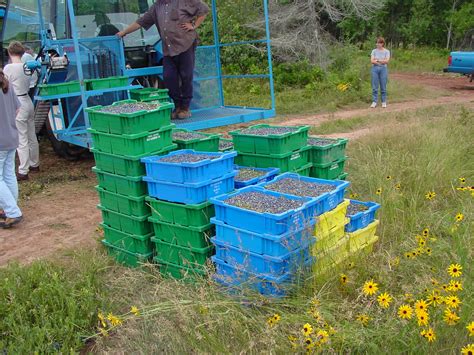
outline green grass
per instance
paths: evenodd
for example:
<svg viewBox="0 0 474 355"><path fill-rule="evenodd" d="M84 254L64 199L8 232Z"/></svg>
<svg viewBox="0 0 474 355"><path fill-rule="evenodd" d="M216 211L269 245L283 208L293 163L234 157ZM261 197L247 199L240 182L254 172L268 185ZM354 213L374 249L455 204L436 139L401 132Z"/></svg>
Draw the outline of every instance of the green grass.
<svg viewBox="0 0 474 355"><path fill-rule="evenodd" d="M337 330L324 349L337 352L377 353L382 351L419 353L456 352L469 341L466 325L472 320L473 308L472 235L473 199L470 193L457 191L458 177L465 176L472 185L474 174L470 138L474 132L474 116L466 109L455 109L432 119L430 112L418 113L410 125L400 127L396 130L385 128L350 145L348 154L351 158L348 169L353 185L352 191L358 193L362 200L377 200L383 205L380 214L381 226L379 230L380 241L373 255L357 262L354 268L334 269L326 280L309 283L292 298L273 302L250 296L243 299L225 297L206 281L190 284L172 281L163 281L150 275L146 277L129 270L122 278L110 279L107 285L113 294L120 294L120 303L125 313L132 304L143 309L143 315L129 320L109 337L98 339L96 350L100 351L187 352L291 352L288 335L294 335L302 341L301 328L307 321L316 328L325 329L324 322L318 323L308 314L312 295L316 295L321 301L319 311L326 322ZM420 330L415 321L403 322L396 318L397 307L403 303L405 293L412 293L415 299L425 298L434 287L431 282L433 277L443 284L449 281L446 269L450 263L461 263L464 273L461 279L464 289L458 294L463 303L458 313L461 319L457 326L447 326L442 322L442 306L430 307L431 325L438 339L432 345L420 336ZM388 310L382 310L372 298L361 297L360 288L367 279L374 279L379 285L381 291L389 292L395 299ZM430 228L432 239L428 242L433 251L431 257L425 254L413 259L404 260L404 253L417 247L415 236L425 228ZM365 328L354 320L359 313L367 313L372 319ZM281 314L282 319L276 327L268 328L266 320L275 313ZM455 232L451 230L455 220L455 215L461 211L466 218ZM347 286L341 287L337 278L340 271L346 273L350 280ZM432 201L425 200L425 193L434 190L438 196ZM384 189L381 197L374 194L378 188ZM393 260L399 256L401 262L395 267ZM402 184L401 192L395 189L396 182ZM390 174L393 180L385 179Z"/></svg>
<svg viewBox="0 0 474 355"><path fill-rule="evenodd" d="M429 72L442 73L442 70L448 65L449 50L420 47L422 48L402 49L392 49L392 58L390 64L391 70L404 72L425 73Z"/></svg>
<svg viewBox="0 0 474 355"><path fill-rule="evenodd" d="M193 283L162 279L154 269L131 270L112 264L101 249L58 256L55 260L35 262L27 266L11 266L0 270L0 349L15 353L81 351L89 339L88 349L99 352L171 352L175 353L204 352L264 352L287 353L293 351L287 335L298 337L297 351L303 352L301 328L308 321L316 329L329 329L326 323L337 331L322 348L329 352L381 353L458 353L460 348L470 342L465 326L471 321L474 313L472 257L474 200L470 192L458 191L458 177L467 177L469 186L474 184L474 169L472 139L474 132L474 115L469 109L456 106L447 109L428 109L390 115L374 132L350 143L348 149L351 192L358 193L361 200L374 200L381 203L379 241L373 254L357 260L354 267L344 265L331 271L326 279L310 279L298 289L290 299L269 300L250 293L241 298L228 297L205 278ZM445 270L452 262L463 265L462 283L465 290L458 292L463 304L457 313L461 319L456 326L448 326L442 322L443 307L430 307L431 325L438 337L431 345L419 335L420 330L415 321L404 322L397 319L396 312L406 293L412 293L414 299L425 298L433 289L432 278L445 285L450 279ZM372 298L361 297L360 288L368 279L375 279L382 291L388 292L395 298L388 310L382 310ZM433 255L424 254L414 259L405 259L404 254L417 248L415 236L428 227L432 238L427 241ZM112 313L122 318L123 324L109 329L107 337L99 335L97 312ZM321 303L318 309L323 321L316 321L309 313L312 296L317 296ZM359 313L366 313L372 318L365 328L354 320ZM265 321L277 312L282 320L274 327L269 327ZM456 213L463 213L466 218L453 230ZM345 287L339 284L339 273L345 273L350 280ZM424 195L429 191L436 191L437 197L429 202ZM363 117L353 123L352 130L367 123ZM129 313L132 306L140 308L139 317ZM383 188L380 197L374 192L379 188ZM395 188L396 183L401 183L401 191ZM400 257L399 265L393 261Z"/></svg>

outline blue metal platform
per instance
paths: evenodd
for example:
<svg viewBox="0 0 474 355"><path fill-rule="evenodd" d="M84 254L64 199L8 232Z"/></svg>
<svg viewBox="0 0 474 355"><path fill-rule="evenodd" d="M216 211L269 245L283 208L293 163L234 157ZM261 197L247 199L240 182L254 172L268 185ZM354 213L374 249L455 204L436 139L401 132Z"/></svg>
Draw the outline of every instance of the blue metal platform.
<svg viewBox="0 0 474 355"><path fill-rule="evenodd" d="M250 108L238 107L218 107L216 108L209 108L193 111L191 118L183 120L175 120L173 121L178 127L193 130L207 129L232 124L244 123L251 121L270 118L275 116L275 111L271 109Z"/></svg>

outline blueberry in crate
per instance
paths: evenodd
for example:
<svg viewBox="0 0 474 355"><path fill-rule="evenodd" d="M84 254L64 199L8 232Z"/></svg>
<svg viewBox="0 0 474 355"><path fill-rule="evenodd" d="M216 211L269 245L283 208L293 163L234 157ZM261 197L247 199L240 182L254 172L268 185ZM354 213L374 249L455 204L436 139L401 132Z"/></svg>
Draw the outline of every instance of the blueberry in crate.
<svg viewBox="0 0 474 355"><path fill-rule="evenodd" d="M287 195L267 190L263 188L255 186L251 186L240 189L233 193L212 198L211 202L215 205L216 219L232 226L254 232L278 235L283 234L289 231L297 230L309 224L315 214L316 199L312 198Z"/></svg>
<svg viewBox="0 0 474 355"><path fill-rule="evenodd" d="M235 188L239 189L246 186L255 185L262 182L269 181L274 178L278 174L280 170L277 168L261 168L247 167L239 166L235 165L234 168L238 173L235 179Z"/></svg>
<svg viewBox="0 0 474 355"><path fill-rule="evenodd" d="M200 183L175 183L164 181L159 181L148 177L144 177L143 180L147 182L148 186L149 196L171 202L190 204L199 204L208 200L213 197L227 193L234 189L234 178L237 173L233 172L220 177L221 178L199 182Z"/></svg>
<svg viewBox="0 0 474 355"><path fill-rule="evenodd" d="M163 156L153 156L140 159L145 165L148 178L158 181L164 181L172 183L198 183L214 179L219 178L233 172L233 165L234 157L238 154L235 152L228 152L224 153L212 152L197 152L193 150L178 150Z"/></svg>
<svg viewBox="0 0 474 355"><path fill-rule="evenodd" d="M216 266L216 273L213 277L215 281L228 287L237 287L243 289L247 288L255 290L263 295L275 297L283 297L288 295L289 293L296 285L305 281L305 277L306 269L309 269L313 265L313 258L306 260L301 269L301 272L295 273L289 273L279 276L275 276L268 274L257 274L246 271L244 269L237 267L231 265L214 256L213 255L212 260Z"/></svg>
<svg viewBox="0 0 474 355"><path fill-rule="evenodd" d="M91 128L99 132L118 134L136 134L146 132L155 131L165 126L169 126L171 122L171 111L175 106L169 103L157 104L138 102L134 100L123 100L115 103L109 106L96 106L85 109L89 114Z"/></svg>
<svg viewBox="0 0 474 355"><path fill-rule="evenodd" d="M197 132L192 131L184 129L173 129L173 142L177 144L179 149L191 149L199 151L216 152L219 150L219 134L209 134Z"/></svg>
<svg viewBox="0 0 474 355"><path fill-rule="evenodd" d="M235 149L240 152L258 154L282 154L294 151L306 146L309 126L284 127L261 124L249 127L245 129L228 132L233 138Z"/></svg>
<svg viewBox="0 0 474 355"><path fill-rule="evenodd" d="M348 141L347 139L341 138L335 138L337 139L330 138L312 137L308 137L308 145L312 147L310 155L311 162L315 164L327 164L341 159L345 157L345 151Z"/></svg>
<svg viewBox="0 0 474 355"><path fill-rule="evenodd" d="M279 235L273 235L265 233L257 233L253 232L226 224L220 221L215 218L211 218L211 222L215 225L216 229L215 238L218 242L233 246L242 250L262 255L263 254L274 257L279 257L297 249L309 243L315 239L313 235L314 227L316 223L315 219L310 220L307 226L300 228L292 228L286 233Z"/></svg>
<svg viewBox="0 0 474 355"><path fill-rule="evenodd" d="M312 197L316 199L316 216L318 216L337 207L344 199L345 190L350 184L349 182L328 180L306 177L291 173L286 173L277 177L273 180L259 185L266 189L290 195Z"/></svg>
<svg viewBox="0 0 474 355"><path fill-rule="evenodd" d="M294 273L299 271L306 260L310 258L310 247L316 240L311 240L297 249L277 257L253 253L219 241L215 237L210 240L215 245L216 257L225 262L234 266L256 274L269 274L275 276L279 276L288 273Z"/></svg>
<svg viewBox="0 0 474 355"><path fill-rule="evenodd" d="M234 149L234 145L233 141L228 139L220 138L219 141L219 151L223 152L225 151L229 151Z"/></svg>
<svg viewBox="0 0 474 355"><path fill-rule="evenodd" d="M347 216L349 217L350 221L346 226L346 232L352 232L366 227L375 220L376 211L381 207L380 204L373 202L365 202L353 200L350 200L350 204L348 208Z"/></svg>

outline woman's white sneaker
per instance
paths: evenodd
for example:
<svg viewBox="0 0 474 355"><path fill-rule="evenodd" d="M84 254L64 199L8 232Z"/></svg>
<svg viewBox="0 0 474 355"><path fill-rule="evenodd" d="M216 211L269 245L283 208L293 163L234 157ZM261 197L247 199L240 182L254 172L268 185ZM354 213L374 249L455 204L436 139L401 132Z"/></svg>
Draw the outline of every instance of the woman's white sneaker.
<svg viewBox="0 0 474 355"><path fill-rule="evenodd" d="M382 108L387 108L387 103L385 102L382 103Z"/></svg>
<svg viewBox="0 0 474 355"><path fill-rule="evenodd" d="M370 107L371 108L376 108L377 107L377 103L375 102L373 102Z"/></svg>

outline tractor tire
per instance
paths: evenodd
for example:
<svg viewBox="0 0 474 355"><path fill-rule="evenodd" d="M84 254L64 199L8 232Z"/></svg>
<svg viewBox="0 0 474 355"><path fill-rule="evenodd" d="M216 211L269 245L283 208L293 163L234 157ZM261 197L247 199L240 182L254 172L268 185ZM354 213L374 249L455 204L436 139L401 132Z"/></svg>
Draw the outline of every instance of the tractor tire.
<svg viewBox="0 0 474 355"><path fill-rule="evenodd" d="M69 161L77 161L88 152L88 149L65 142L58 140L53 132L50 119L47 119L45 123L46 123L46 135L51 143L52 146L55 153L61 157Z"/></svg>

